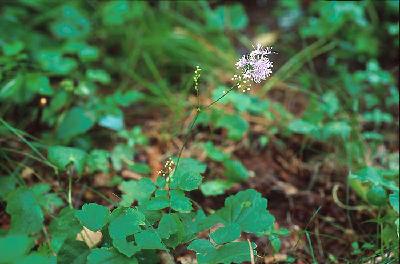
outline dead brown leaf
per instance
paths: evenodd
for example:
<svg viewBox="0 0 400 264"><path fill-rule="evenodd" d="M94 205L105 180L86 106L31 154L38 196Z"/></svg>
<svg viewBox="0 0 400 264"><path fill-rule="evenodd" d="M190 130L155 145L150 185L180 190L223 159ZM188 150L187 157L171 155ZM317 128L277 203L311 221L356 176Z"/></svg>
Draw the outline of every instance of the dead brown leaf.
<svg viewBox="0 0 400 264"><path fill-rule="evenodd" d="M33 169L30 167L26 167L22 170L21 174L22 178L27 179L28 179L35 173Z"/></svg>
<svg viewBox="0 0 400 264"><path fill-rule="evenodd" d="M89 248L92 248L100 243L102 239L102 235L101 231L94 232L90 230L85 227L84 226L80 233L77 234L76 240L85 242Z"/></svg>
<svg viewBox="0 0 400 264"><path fill-rule="evenodd" d="M161 162L161 154L158 147L149 147L147 148L146 149L146 153L148 157L148 162L151 169L151 178L154 182L156 180L159 171L162 170L163 166Z"/></svg>
<svg viewBox="0 0 400 264"><path fill-rule="evenodd" d="M99 187L109 186L108 185L110 178L111 178L109 174L103 173L98 173L94 175L94 183L93 181L94 186Z"/></svg>
<svg viewBox="0 0 400 264"><path fill-rule="evenodd" d="M188 255L183 256L177 257L177 259L180 263L185 264L196 264L198 263L196 258L194 256Z"/></svg>
<svg viewBox="0 0 400 264"><path fill-rule="evenodd" d="M140 180L142 177L142 176L132 171L128 170L124 170L121 172L121 176L124 178L127 178L136 180Z"/></svg>
<svg viewBox="0 0 400 264"><path fill-rule="evenodd" d="M285 254L276 254L272 256L268 256L264 257L264 262L265 264L274 263L283 262L287 260L287 255Z"/></svg>

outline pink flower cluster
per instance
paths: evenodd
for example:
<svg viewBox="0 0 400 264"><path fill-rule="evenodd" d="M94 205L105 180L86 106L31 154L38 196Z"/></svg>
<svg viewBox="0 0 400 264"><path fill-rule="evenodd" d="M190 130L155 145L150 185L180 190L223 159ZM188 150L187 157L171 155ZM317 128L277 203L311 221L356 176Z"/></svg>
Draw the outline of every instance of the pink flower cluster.
<svg viewBox="0 0 400 264"><path fill-rule="evenodd" d="M256 83L259 83L269 77L272 73L273 64L268 57L272 52L270 47L265 48L258 44L256 48L248 55L243 55L240 59L236 64L237 69L242 70L242 74L243 78L252 80Z"/></svg>

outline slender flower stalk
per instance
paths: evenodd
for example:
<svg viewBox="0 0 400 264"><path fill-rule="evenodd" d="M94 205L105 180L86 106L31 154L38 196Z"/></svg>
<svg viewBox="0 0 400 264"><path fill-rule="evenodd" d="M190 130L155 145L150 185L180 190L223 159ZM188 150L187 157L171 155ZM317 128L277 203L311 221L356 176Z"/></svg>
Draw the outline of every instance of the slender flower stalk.
<svg viewBox="0 0 400 264"><path fill-rule="evenodd" d="M201 75L201 68L197 65L194 74L194 88L196 92L197 102L196 113L191 123L185 136L184 141L179 151L176 163L171 160L167 161L165 165L166 170L161 170L159 174L170 177L178 167L182 153L188 142L190 134L194 128L199 115L202 110L206 110L208 109L227 95L236 88L245 92L251 90L251 81L259 84L262 80L266 80L272 73L273 64L268 57L273 52L271 47L264 48L259 43L256 48L247 55L243 55L236 64L237 69L242 71L238 74L235 74L232 78L234 85L227 90L224 90L222 95L212 102L204 107L200 107L199 90L199 79Z"/></svg>

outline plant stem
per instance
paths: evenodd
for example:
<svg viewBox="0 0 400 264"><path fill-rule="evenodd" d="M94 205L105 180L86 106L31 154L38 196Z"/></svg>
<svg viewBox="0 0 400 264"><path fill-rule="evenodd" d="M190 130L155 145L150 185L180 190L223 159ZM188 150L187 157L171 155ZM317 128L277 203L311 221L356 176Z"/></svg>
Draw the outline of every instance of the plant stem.
<svg viewBox="0 0 400 264"><path fill-rule="evenodd" d="M318 263L315 257L314 252L311 241L310 236L308 231L305 231L306 235L309 245L310 249L310 253L313 260L313 264L318 264Z"/></svg>
<svg viewBox="0 0 400 264"><path fill-rule="evenodd" d="M211 107L213 105L219 101L231 92L236 86L232 86L229 90L217 99L205 107L205 109L207 109Z"/></svg>
<svg viewBox="0 0 400 264"><path fill-rule="evenodd" d="M68 203L70 208L73 208L72 201L72 173L68 173Z"/></svg>

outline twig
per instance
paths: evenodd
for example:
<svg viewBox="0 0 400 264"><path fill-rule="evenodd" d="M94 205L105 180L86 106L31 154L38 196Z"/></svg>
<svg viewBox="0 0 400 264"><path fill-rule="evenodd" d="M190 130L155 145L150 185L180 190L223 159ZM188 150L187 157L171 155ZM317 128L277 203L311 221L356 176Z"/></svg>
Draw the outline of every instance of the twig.
<svg viewBox="0 0 400 264"><path fill-rule="evenodd" d="M344 204L339 200L338 195L338 190L340 186L340 184L335 184L332 189L332 196L335 203L340 207L347 210L354 210L359 211L364 210L368 210L370 209L366 206L362 205L352 206Z"/></svg>
<svg viewBox="0 0 400 264"><path fill-rule="evenodd" d="M231 92L236 86L233 86L221 96L217 99L205 107L205 109L207 109L211 107L213 105L219 101Z"/></svg>
<svg viewBox="0 0 400 264"><path fill-rule="evenodd" d="M247 239L249 246L250 256L251 264L255 264L254 254L253 253L253 249L251 243L249 239Z"/></svg>
<svg viewBox="0 0 400 264"><path fill-rule="evenodd" d="M70 166L67 171L68 177L68 203L70 208L73 208L72 201L72 171Z"/></svg>

